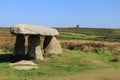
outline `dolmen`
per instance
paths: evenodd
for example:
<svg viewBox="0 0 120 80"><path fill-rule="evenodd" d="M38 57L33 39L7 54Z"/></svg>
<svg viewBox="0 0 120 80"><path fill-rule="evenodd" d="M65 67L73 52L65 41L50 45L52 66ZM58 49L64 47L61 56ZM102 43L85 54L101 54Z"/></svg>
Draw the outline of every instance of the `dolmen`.
<svg viewBox="0 0 120 80"><path fill-rule="evenodd" d="M40 42L40 36L45 36L43 46L44 53L53 54L62 54L62 51L61 46L59 42L56 38L57 35L59 35L59 32L55 29L42 26L35 25L25 24L19 24L12 26L10 30L10 33L14 35L16 35L16 41L15 43L13 55L16 56L22 56L27 55L28 58L32 59L43 60L43 56L40 44L41 40ZM26 34L28 37L28 46L27 53L25 53L25 38Z"/></svg>

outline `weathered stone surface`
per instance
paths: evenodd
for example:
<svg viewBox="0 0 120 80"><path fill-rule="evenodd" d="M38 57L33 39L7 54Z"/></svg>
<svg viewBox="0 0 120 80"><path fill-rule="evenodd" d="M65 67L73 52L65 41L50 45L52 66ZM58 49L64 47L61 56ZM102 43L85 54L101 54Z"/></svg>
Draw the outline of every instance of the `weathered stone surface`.
<svg viewBox="0 0 120 80"><path fill-rule="evenodd" d="M28 38L28 51L27 56L30 58L34 58L38 60L39 58L39 60L43 60L42 51L41 52L40 41L40 37L36 35L30 35Z"/></svg>
<svg viewBox="0 0 120 80"><path fill-rule="evenodd" d="M28 70L36 68L40 68L37 66L29 66L25 65L27 66L14 66L11 68L18 70Z"/></svg>
<svg viewBox="0 0 120 80"><path fill-rule="evenodd" d="M44 42L44 49L45 53L52 54L50 53L58 54L62 54L62 49L60 44L58 40L54 37L50 36L46 36Z"/></svg>
<svg viewBox="0 0 120 80"><path fill-rule="evenodd" d="M25 40L24 35L17 35L16 37L16 41L13 54L14 56L18 55L21 56L25 55Z"/></svg>
<svg viewBox="0 0 120 80"><path fill-rule="evenodd" d="M23 60L13 63L10 63L10 67L17 70L29 70L35 68L39 68L38 65L31 61Z"/></svg>
<svg viewBox="0 0 120 80"><path fill-rule="evenodd" d="M30 60L31 59L43 60L43 57L40 44L40 37L38 36L45 36L44 45L43 44L44 50L45 52L51 54L51 53L58 54L62 54L62 50L58 40L54 37L59 34L57 30L56 29L40 26L35 25L23 24L18 24L13 26L12 26L10 30L11 33L17 36L16 38L16 42L14 50L14 54L17 55L25 55L25 40L24 36L27 35L29 35L28 40L28 49L27 56Z"/></svg>
<svg viewBox="0 0 120 80"><path fill-rule="evenodd" d="M13 26L12 26L10 30L11 33L17 35L18 34L22 34L35 35L40 35L51 36L58 35L59 34L57 30L55 29L42 26L33 25L25 24L18 24Z"/></svg>
<svg viewBox="0 0 120 80"><path fill-rule="evenodd" d="M17 65L27 65L36 66L38 64L33 63L35 62L24 60L19 61L14 63L10 63L11 66L14 65L12 66Z"/></svg>

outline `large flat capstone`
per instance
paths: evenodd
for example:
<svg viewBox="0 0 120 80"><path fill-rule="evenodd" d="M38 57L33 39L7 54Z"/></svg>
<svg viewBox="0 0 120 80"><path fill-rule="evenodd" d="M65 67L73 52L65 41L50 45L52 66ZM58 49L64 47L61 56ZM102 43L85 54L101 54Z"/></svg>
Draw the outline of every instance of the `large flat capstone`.
<svg viewBox="0 0 120 80"><path fill-rule="evenodd" d="M35 25L25 24L17 24L13 26L12 26L10 30L11 33L15 35L23 34L26 35L37 35L50 36L54 36L59 34L59 32L55 29L42 26Z"/></svg>

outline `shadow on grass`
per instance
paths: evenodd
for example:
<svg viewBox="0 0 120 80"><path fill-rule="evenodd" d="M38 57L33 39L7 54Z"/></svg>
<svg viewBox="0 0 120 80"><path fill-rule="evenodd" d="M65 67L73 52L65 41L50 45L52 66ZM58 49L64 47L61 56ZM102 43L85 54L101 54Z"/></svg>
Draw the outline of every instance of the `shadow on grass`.
<svg viewBox="0 0 120 80"><path fill-rule="evenodd" d="M11 62L10 60L10 56L13 54L0 54L0 63Z"/></svg>
<svg viewBox="0 0 120 80"><path fill-rule="evenodd" d="M31 60L29 59L24 55L25 56L13 56L13 54L0 54L0 63L11 62L13 63L16 62L23 60Z"/></svg>

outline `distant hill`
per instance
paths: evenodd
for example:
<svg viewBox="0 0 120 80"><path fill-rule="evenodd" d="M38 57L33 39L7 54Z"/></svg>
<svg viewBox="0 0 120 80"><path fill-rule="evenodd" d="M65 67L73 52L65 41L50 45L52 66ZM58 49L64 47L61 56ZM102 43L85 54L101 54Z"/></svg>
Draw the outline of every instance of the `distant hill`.
<svg viewBox="0 0 120 80"><path fill-rule="evenodd" d="M103 37L99 38L99 40L103 40L116 41L120 41L120 29L116 29L102 28L56 28L58 31L63 32L68 32L77 33L89 35L96 36L101 36Z"/></svg>
<svg viewBox="0 0 120 80"><path fill-rule="evenodd" d="M10 28L8 28L0 27L0 37L11 37L12 35L10 33Z"/></svg>
<svg viewBox="0 0 120 80"><path fill-rule="evenodd" d="M60 32L60 36L57 37L60 39L68 39L66 38L73 39L86 39L99 40L114 41L120 41L120 29L113 29L99 28L55 28ZM6 28L0 27L0 37L11 37L12 35L10 33L10 28ZM87 37L89 38L86 38Z"/></svg>

